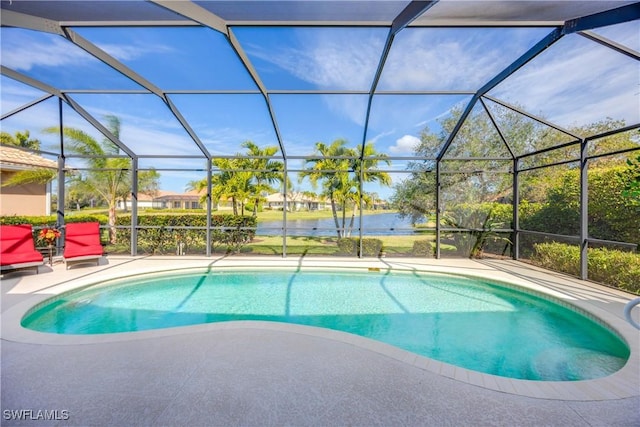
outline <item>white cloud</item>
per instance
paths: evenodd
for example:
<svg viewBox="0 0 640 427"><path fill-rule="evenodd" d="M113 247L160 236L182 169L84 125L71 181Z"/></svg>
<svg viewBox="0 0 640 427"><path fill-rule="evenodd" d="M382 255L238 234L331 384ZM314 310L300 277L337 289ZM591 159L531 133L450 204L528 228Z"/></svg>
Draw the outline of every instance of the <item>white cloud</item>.
<svg viewBox="0 0 640 427"><path fill-rule="evenodd" d="M630 123L636 123L640 118L638 87L639 81L637 64L632 60L611 50L573 34L564 38L489 93L494 96L519 105L529 112L540 115L559 125L566 127L589 124L606 118L623 119Z"/></svg>
<svg viewBox="0 0 640 427"><path fill-rule="evenodd" d="M367 96L361 95L325 95L321 98L330 111L337 114L338 116L345 117L352 122L360 126L364 126L366 116L367 100Z"/></svg>
<svg viewBox="0 0 640 427"><path fill-rule="evenodd" d="M415 149L420 143L420 139L412 135L405 135L398 139L397 138L395 145L389 147L389 152L396 154L404 153L409 154L413 153Z"/></svg>
<svg viewBox="0 0 640 427"><path fill-rule="evenodd" d="M401 33L392 46L379 87L385 90L476 90L501 71L526 50L534 42L542 37L539 30L523 29L469 29L465 30L455 29L408 29Z"/></svg>
<svg viewBox="0 0 640 427"><path fill-rule="evenodd" d="M173 51L173 48L163 45L158 44L154 45L148 44L143 45L119 44L114 44L100 43L102 44L97 44L97 46L118 60L125 62L134 60L146 55L155 54L165 54Z"/></svg>
<svg viewBox="0 0 640 427"><path fill-rule="evenodd" d="M200 154L200 151L179 123L170 114L155 97L147 95L113 95L97 97L90 95L74 95L74 99L95 118L104 125L104 118L109 115L115 115L120 119L121 125L120 137L121 141L137 154L171 155L184 154ZM101 134L79 116L72 114L65 119L66 126L91 129L89 133L100 140L103 138Z"/></svg>
<svg viewBox="0 0 640 427"><path fill-rule="evenodd" d="M3 65L18 71L29 71L34 67L38 66L49 67L72 66L88 61L90 57L86 52L57 36L40 34L36 37L33 35L25 33L20 33L19 37L3 37L2 58Z"/></svg>
<svg viewBox="0 0 640 427"><path fill-rule="evenodd" d="M286 73L315 88L329 90L359 90L368 91L371 87L384 42L385 31L361 29L301 29L282 34L285 41L275 47L252 44L246 46L247 52L252 56L272 65L273 69L263 66L258 69L269 87L269 76ZM331 112L361 126L365 123L367 97L362 95L323 96L323 102ZM301 83L294 83L289 89L300 89Z"/></svg>
<svg viewBox="0 0 640 427"><path fill-rule="evenodd" d="M395 133L395 130L392 129L392 130L381 132L370 138L368 138L367 142L376 143L380 140Z"/></svg>
<svg viewBox="0 0 640 427"><path fill-rule="evenodd" d="M20 99L23 104L36 99L46 94L41 91L8 78L3 77L1 81L2 97L2 101L9 97Z"/></svg>
<svg viewBox="0 0 640 427"><path fill-rule="evenodd" d="M88 53L59 36L41 33L34 33L22 31L10 32L11 38L7 33L3 33L2 48L2 61L4 65L15 70L28 72L35 67L71 67L95 61ZM130 44L109 44L105 43L96 45L117 59L123 61L133 60L146 55L170 52L173 48L159 44L134 45Z"/></svg>
<svg viewBox="0 0 640 427"><path fill-rule="evenodd" d="M248 140L256 143L259 147L270 146L279 146L273 132L268 129L243 129L235 127L205 127L193 129L207 148L212 154L225 155L232 155L246 150L240 146L242 143Z"/></svg>
<svg viewBox="0 0 640 427"><path fill-rule="evenodd" d="M288 46L281 46L274 50L267 50L255 45L248 46L248 52L252 55L274 65L301 80L324 89L335 89L342 90L351 89L368 90L371 85L384 42L381 32L362 30L347 30L339 29L332 31L311 29L294 31L294 38Z"/></svg>

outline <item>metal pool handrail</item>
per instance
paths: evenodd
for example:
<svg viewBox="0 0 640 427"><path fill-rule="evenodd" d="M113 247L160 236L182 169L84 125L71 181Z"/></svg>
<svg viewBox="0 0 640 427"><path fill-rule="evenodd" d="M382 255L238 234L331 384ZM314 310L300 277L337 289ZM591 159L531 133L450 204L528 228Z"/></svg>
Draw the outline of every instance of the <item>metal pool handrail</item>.
<svg viewBox="0 0 640 427"><path fill-rule="evenodd" d="M636 298L636 299L629 301L626 305L624 309L624 314L627 321L636 328L640 330L640 324L635 322L632 317L631 314L632 309L636 306L640 304L640 298Z"/></svg>

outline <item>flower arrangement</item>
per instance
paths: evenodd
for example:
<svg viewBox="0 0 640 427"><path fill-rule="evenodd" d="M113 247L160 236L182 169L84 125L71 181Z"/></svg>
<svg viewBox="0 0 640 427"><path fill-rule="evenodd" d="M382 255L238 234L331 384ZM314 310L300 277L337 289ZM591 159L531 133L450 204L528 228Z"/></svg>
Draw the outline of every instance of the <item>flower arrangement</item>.
<svg viewBox="0 0 640 427"><path fill-rule="evenodd" d="M61 234L59 230L55 228L45 228L41 230L40 231L38 236L39 240L41 240L45 242L50 246L54 244L55 240L60 237Z"/></svg>

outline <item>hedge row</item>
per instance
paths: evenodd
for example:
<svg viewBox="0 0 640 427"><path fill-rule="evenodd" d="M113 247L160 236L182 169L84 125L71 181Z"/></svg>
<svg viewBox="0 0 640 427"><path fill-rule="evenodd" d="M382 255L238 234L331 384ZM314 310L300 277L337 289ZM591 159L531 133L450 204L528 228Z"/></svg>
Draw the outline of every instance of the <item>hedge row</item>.
<svg viewBox="0 0 640 427"><path fill-rule="evenodd" d="M604 248L589 248L588 253L588 273L589 279L622 289L633 293L640 294L640 254ZM574 245L569 245L555 242L553 243L543 243L535 244L531 261L542 267L575 275L579 275L580 257L580 248Z"/></svg>
<svg viewBox="0 0 640 427"><path fill-rule="evenodd" d="M52 227L57 225L57 215L51 215L49 216L0 216L0 224L7 225L31 224L34 228L45 227ZM105 215L93 215L89 214L87 215L75 215L65 218L65 223L92 222L98 222L103 225L108 224L108 217Z"/></svg>
<svg viewBox="0 0 640 427"><path fill-rule="evenodd" d="M185 254L187 250L197 248L201 252L205 252L206 246L206 214L172 215L154 215L138 215L138 246L141 252L155 254L172 253L181 251ZM257 222L256 218L249 216L237 216L227 214L212 216L211 227L212 250L224 246L227 251L238 252L241 247L253 239ZM57 216L0 216L0 224L12 225L19 224L31 224L34 228L34 235L39 228L56 226ZM127 228L117 228L117 242L128 246L131 236L130 226L131 222L131 215L120 215L117 219L116 225ZM103 226L108 225L108 217L104 215L74 215L64 219L66 223L85 222L98 222ZM187 230L182 227L202 227L202 229ZM103 244L108 242L105 230L103 237Z"/></svg>
<svg viewBox="0 0 640 427"><path fill-rule="evenodd" d="M198 248L202 252L206 246L206 230L207 220L206 215L154 215L138 216L138 247L142 252L155 254L172 253L185 253L189 250ZM240 248L254 238L257 219L250 216L236 216L229 214L211 216L211 234L212 250L225 245L228 251L239 252ZM130 229L118 229L117 236L118 241L128 241L130 237ZM132 222L130 216L119 216L116 225L127 226ZM202 227L199 229L186 229L182 227Z"/></svg>
<svg viewBox="0 0 640 427"><path fill-rule="evenodd" d="M413 242L412 255L417 256L434 257L435 249L432 240L416 240Z"/></svg>
<svg viewBox="0 0 640 427"><path fill-rule="evenodd" d="M339 253L343 255L354 255L358 257L360 248L360 238L348 237L350 238L340 238L337 242ZM368 238L362 238L362 248L363 256L373 256L377 257L382 255L383 243L380 239Z"/></svg>

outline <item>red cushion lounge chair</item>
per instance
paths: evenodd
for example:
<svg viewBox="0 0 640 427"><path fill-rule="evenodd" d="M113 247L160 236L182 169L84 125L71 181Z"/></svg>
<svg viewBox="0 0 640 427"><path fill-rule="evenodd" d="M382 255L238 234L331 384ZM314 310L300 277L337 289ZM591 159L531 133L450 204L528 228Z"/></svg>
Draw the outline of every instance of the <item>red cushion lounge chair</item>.
<svg viewBox="0 0 640 427"><path fill-rule="evenodd" d="M73 264L95 262L99 266L99 261L103 254L103 248L100 242L100 230L98 222L86 222L84 223L70 223L65 225L65 243L63 256L67 269Z"/></svg>
<svg viewBox="0 0 640 427"><path fill-rule="evenodd" d="M33 268L38 274L38 267L43 264L43 255L35 249L32 231L32 226L29 224L21 225L0 225L0 271L19 270Z"/></svg>

